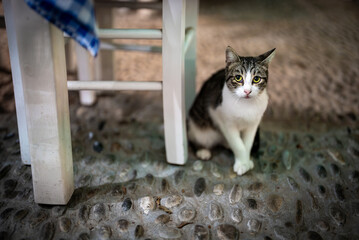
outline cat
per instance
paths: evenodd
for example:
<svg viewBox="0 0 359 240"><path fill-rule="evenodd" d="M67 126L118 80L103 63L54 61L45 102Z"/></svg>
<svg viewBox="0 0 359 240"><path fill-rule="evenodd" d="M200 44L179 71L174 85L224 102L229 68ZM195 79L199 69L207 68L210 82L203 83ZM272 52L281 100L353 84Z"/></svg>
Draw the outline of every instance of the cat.
<svg viewBox="0 0 359 240"><path fill-rule="evenodd" d="M268 96L266 87L268 83L268 66L275 54L275 48L263 54L256 57L242 57L237 54L234 49L229 46L226 49L226 67L213 75L205 82L190 109L188 121L188 139L197 147L196 156L203 160L209 160L211 157L211 148L217 145L223 145L230 148L234 154L235 160L233 169L238 175L242 175L254 168L254 163L250 158L250 154L253 143L259 124L268 104Z"/></svg>

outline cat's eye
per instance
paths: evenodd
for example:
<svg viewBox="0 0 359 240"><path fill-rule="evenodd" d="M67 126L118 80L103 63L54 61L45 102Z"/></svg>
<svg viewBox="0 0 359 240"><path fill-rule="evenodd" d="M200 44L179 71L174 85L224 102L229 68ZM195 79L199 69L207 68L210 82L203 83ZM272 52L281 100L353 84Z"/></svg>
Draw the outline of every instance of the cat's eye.
<svg viewBox="0 0 359 240"><path fill-rule="evenodd" d="M253 83L259 83L261 80L261 78L257 76L256 75L253 79Z"/></svg>
<svg viewBox="0 0 359 240"><path fill-rule="evenodd" d="M236 75L235 78L235 80L239 82L243 80L243 77L240 75Z"/></svg>

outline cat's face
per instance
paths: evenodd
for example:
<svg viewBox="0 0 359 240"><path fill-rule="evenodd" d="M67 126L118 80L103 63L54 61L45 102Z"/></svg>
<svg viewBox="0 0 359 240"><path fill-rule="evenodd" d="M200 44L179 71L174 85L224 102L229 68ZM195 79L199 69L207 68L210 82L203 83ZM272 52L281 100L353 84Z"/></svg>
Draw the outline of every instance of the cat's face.
<svg viewBox="0 0 359 240"><path fill-rule="evenodd" d="M226 50L226 84L229 90L233 93L240 98L247 99L255 98L261 94L266 88L268 81L268 65L271 60L275 54L275 48L259 56L255 57L240 57L232 48L228 46Z"/></svg>

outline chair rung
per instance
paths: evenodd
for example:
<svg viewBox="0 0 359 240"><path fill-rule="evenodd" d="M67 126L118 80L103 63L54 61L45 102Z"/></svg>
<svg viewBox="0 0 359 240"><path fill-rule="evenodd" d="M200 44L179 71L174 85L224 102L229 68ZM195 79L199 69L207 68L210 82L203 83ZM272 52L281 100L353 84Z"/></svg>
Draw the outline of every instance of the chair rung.
<svg viewBox="0 0 359 240"><path fill-rule="evenodd" d="M162 30L160 29L99 29L98 32L100 38L107 39L162 39Z"/></svg>
<svg viewBox="0 0 359 240"><path fill-rule="evenodd" d="M139 9L143 8L148 9L158 9L158 10L162 9L162 3L160 2L150 2L124 1L103 0L96 0L95 3L96 7L105 7L122 8Z"/></svg>
<svg viewBox="0 0 359 240"><path fill-rule="evenodd" d="M162 90L162 82L136 82L114 81L80 81L74 80L76 81L67 81L67 84L68 90L72 91L85 90L99 90L109 91L132 90Z"/></svg>
<svg viewBox="0 0 359 240"><path fill-rule="evenodd" d="M162 51L162 47L160 46L142 45L138 45L122 44L118 44L109 42L101 41L100 44L100 48L104 50L116 50L135 51L148 52L161 53Z"/></svg>

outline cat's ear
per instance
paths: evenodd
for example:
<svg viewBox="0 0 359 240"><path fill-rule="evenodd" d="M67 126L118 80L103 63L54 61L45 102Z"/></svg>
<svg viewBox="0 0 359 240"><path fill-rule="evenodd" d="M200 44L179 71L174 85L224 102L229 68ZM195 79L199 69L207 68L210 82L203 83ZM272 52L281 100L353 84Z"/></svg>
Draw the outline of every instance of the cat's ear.
<svg viewBox="0 0 359 240"><path fill-rule="evenodd" d="M231 64L232 63L241 61L240 60L240 58L233 48L229 46L227 46L226 51L226 64L227 66Z"/></svg>
<svg viewBox="0 0 359 240"><path fill-rule="evenodd" d="M271 60L272 60L275 55L275 50L276 50L275 48L257 57L257 61L264 65L268 65Z"/></svg>

